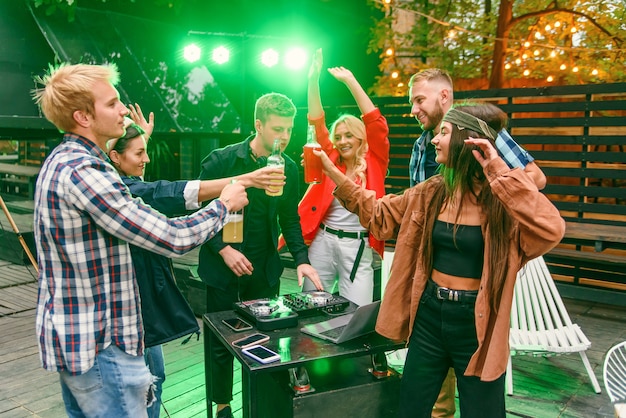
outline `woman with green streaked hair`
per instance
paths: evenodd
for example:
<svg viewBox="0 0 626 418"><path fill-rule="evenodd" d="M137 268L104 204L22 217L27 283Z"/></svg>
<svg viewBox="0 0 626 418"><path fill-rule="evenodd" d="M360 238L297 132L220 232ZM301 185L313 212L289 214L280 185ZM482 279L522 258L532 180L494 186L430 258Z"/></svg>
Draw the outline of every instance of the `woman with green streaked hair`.
<svg viewBox="0 0 626 418"><path fill-rule="evenodd" d="M506 124L506 114L491 104L460 105L448 111L443 119L440 132L432 139L440 169L438 174L398 195L387 195L377 199L373 192L360 187L343 175L323 153L319 153L326 173L338 186L334 193L342 205L359 216L361 224L380 240L396 239L395 255L377 322L376 332L391 339L407 341L408 352L403 372L400 395L399 416L430 418L433 406L450 367L454 367L457 377L461 418L505 417L505 373L509 355L509 320L516 274L530 259L543 255L559 243L565 231L565 224L555 206L539 191L531 178L520 168L510 168L499 155L494 145L498 133Z"/></svg>

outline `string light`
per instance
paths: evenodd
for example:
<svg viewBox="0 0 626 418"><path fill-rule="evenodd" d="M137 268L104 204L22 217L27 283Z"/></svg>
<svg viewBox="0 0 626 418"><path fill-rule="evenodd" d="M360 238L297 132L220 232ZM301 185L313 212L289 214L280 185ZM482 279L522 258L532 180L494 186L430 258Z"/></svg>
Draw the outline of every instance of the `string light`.
<svg viewBox="0 0 626 418"><path fill-rule="evenodd" d="M579 70L580 69L576 66L572 68L572 72L577 73Z"/></svg>
<svg viewBox="0 0 626 418"><path fill-rule="evenodd" d="M530 73L531 72L527 69L525 70L524 70L523 74L524 76L528 76Z"/></svg>
<svg viewBox="0 0 626 418"><path fill-rule="evenodd" d="M593 69L591 72L592 75L597 76L599 72L598 71L597 69Z"/></svg>
<svg viewBox="0 0 626 418"><path fill-rule="evenodd" d="M561 64L560 69L560 70L564 70L568 67L564 64Z"/></svg>
<svg viewBox="0 0 626 418"><path fill-rule="evenodd" d="M397 71L393 71L391 74L391 76L393 79L398 78L399 74L399 72Z"/></svg>
<svg viewBox="0 0 626 418"><path fill-rule="evenodd" d="M551 75L547 77L546 81L548 82L552 82L554 79L552 75Z"/></svg>
<svg viewBox="0 0 626 418"><path fill-rule="evenodd" d="M387 49L385 53L386 53L387 56L393 56L394 54L394 49L390 47L390 48Z"/></svg>

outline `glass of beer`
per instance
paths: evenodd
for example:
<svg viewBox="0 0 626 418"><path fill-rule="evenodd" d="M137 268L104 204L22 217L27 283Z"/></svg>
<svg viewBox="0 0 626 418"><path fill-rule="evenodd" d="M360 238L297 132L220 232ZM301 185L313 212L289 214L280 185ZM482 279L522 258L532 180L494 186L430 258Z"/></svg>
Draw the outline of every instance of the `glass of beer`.
<svg viewBox="0 0 626 418"><path fill-rule="evenodd" d="M244 218L243 209L237 211L229 212L229 218L228 222L224 225L223 230L223 234L222 239L224 243L243 243L243 222Z"/></svg>
<svg viewBox="0 0 626 418"><path fill-rule="evenodd" d="M317 143L306 143L303 149L304 159L304 181L308 184L316 184L321 182L322 178L322 163L320 157L315 155L312 150L322 151L321 145Z"/></svg>

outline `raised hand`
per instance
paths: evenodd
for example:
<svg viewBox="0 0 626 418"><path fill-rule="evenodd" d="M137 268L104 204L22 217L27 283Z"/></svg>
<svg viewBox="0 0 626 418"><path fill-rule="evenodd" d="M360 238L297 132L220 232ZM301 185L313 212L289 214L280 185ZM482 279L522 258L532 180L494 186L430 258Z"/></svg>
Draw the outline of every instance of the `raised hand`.
<svg viewBox="0 0 626 418"><path fill-rule="evenodd" d="M150 111L149 116L147 121L145 118L139 105L136 103L134 105L129 103L128 107L130 112L129 117L139 126L145 131L145 137L146 141L150 138L154 129L154 113Z"/></svg>
<svg viewBox="0 0 626 418"><path fill-rule="evenodd" d="M491 161L499 157L498 153L497 151L489 140L481 138L469 138L464 141L466 145L472 145L477 147L478 149L472 150L473 155L479 163L483 168L487 166Z"/></svg>
<svg viewBox="0 0 626 418"><path fill-rule="evenodd" d="M328 72L336 79L341 82L347 84L351 81L356 80L352 72L344 67L340 66L341 67L336 67L328 68Z"/></svg>

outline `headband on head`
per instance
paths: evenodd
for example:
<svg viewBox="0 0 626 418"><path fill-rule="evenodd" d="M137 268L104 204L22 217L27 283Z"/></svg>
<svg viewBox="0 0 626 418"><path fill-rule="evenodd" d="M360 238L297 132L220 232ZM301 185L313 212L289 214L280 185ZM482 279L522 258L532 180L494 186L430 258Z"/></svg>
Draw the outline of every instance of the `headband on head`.
<svg viewBox="0 0 626 418"><path fill-rule="evenodd" d="M484 121L472 115L453 108L448 111L442 121L451 123L455 125L460 129L468 129L484 135L494 141L498 133L493 129Z"/></svg>

